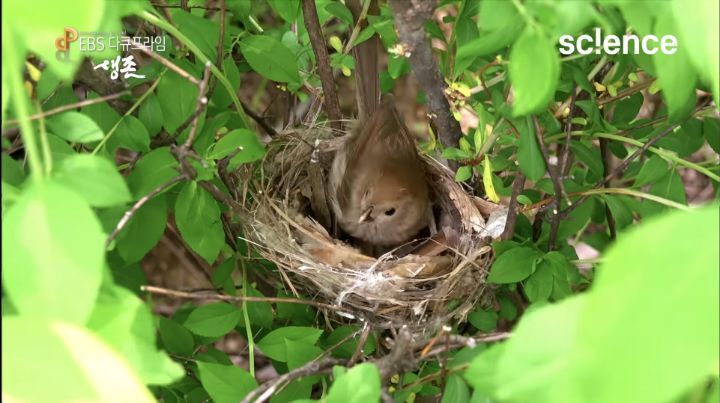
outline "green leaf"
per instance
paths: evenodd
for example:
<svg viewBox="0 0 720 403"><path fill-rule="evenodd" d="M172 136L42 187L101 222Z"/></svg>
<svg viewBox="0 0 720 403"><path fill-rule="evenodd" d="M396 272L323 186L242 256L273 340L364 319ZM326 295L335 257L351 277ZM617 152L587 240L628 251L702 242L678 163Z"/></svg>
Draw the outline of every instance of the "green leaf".
<svg viewBox="0 0 720 403"><path fill-rule="evenodd" d="M252 68L259 74L273 81L292 83L299 83L301 80L298 71L297 63L294 56L290 50L278 40L268 36L251 35L245 37L240 43L240 49L243 55Z"/></svg>
<svg viewBox="0 0 720 403"><path fill-rule="evenodd" d="M175 9L172 13L172 20L177 25L181 32L189 38L202 52L206 56L211 57L215 56L220 33L220 28L217 22L204 18L200 15L195 15L180 9Z"/></svg>
<svg viewBox="0 0 720 403"><path fill-rule="evenodd" d="M495 344L477 356L471 363L467 370L465 371L464 376L467 381L475 390L475 394L481 393L490 396L496 393L497 388L496 383L497 368L499 360L504 352L505 344Z"/></svg>
<svg viewBox="0 0 720 403"><path fill-rule="evenodd" d="M470 392L467 384L459 374L452 374L447 379L445 389L440 403L461 403L470 401Z"/></svg>
<svg viewBox="0 0 720 403"><path fill-rule="evenodd" d="M658 78L658 83L662 90L663 97L667 103L670 121L681 119L692 111L696 98L695 91L697 75L682 45L677 45L675 54L667 55L660 51L653 55L654 64ZM675 16L669 12L663 12L658 18L655 28L658 37L671 34L677 37L677 29L675 23Z"/></svg>
<svg viewBox="0 0 720 403"><path fill-rule="evenodd" d="M227 77L235 91L239 90L240 84L241 83L240 74L236 63L230 56L223 61L223 72ZM219 108L226 108L234 101L224 86L217 86L215 91L211 98L211 101L214 107Z"/></svg>
<svg viewBox="0 0 720 403"><path fill-rule="evenodd" d="M177 198L175 206L175 220L178 228L183 238L194 251L210 264L214 262L225 242L225 236L221 220L220 209L216 200L205 190L199 186L197 182L192 181L185 184Z"/></svg>
<svg viewBox="0 0 720 403"><path fill-rule="evenodd" d="M333 356L340 358L351 358L357 347L360 335L360 327L356 325L344 325L334 329L330 335L324 340L323 345L326 347L335 346L353 333L358 332L355 336L336 347L332 352ZM366 341L362 349L365 355L370 355L376 350L376 344L374 338L371 336Z"/></svg>
<svg viewBox="0 0 720 403"><path fill-rule="evenodd" d="M515 98L513 102L513 112L515 116L520 116L544 111L554 94L560 71L560 62L555 44L542 33L536 29L528 27L514 44L510 53L509 75L513 86Z"/></svg>
<svg viewBox="0 0 720 403"><path fill-rule="evenodd" d="M325 5L324 9L329 13L342 21L352 27L354 22L353 17L351 12L347 7L342 4L338 2L332 2Z"/></svg>
<svg viewBox="0 0 720 403"><path fill-rule="evenodd" d="M154 402L155 400L139 378L135 375L122 356L108 346L97 336L83 328L59 321L45 321L37 317L12 316L2 318L3 329L13 329L3 334L2 351L2 367L9 370L2 371L3 400L48 402L53 401L114 401L121 395L123 400L137 402Z"/></svg>
<svg viewBox="0 0 720 403"><path fill-rule="evenodd" d="M139 107L138 117L139 119L145 127L150 136L154 136L158 134L162 128L164 119L163 111L157 96L152 92ZM222 87L218 87L217 92L219 92Z"/></svg>
<svg viewBox="0 0 720 403"><path fill-rule="evenodd" d="M331 386L326 399L326 403L356 403L377 402L380 398L380 375L376 366L369 363L364 363L355 366L342 375L336 378L335 382Z"/></svg>
<svg viewBox="0 0 720 403"><path fill-rule="evenodd" d="M535 129L526 124L519 125L520 136L517 156L520 169L529 180L537 181L545 175L546 169L545 162L534 133Z"/></svg>
<svg viewBox="0 0 720 403"><path fill-rule="evenodd" d="M12 16L3 18L3 22L13 34L13 51L18 53L18 59L24 60L24 53L29 50L38 56L59 79L70 80L78 64L82 60L79 56L79 42L71 43L70 52L74 57L58 59L55 43L56 39L64 36L64 27L73 27L80 31L90 32L97 31L103 19L104 5L97 4L94 0L79 0L70 7L59 3L49 3L43 7L41 17L36 3L18 1L6 4L3 10L3 15ZM110 15L114 19L119 19L120 15ZM20 66L9 66L13 69ZM6 52L11 50L6 48Z"/></svg>
<svg viewBox="0 0 720 403"><path fill-rule="evenodd" d="M287 361L288 369L291 370L296 369L313 360L323 354L324 350L316 346L305 341L297 341L289 339L284 339L287 355Z"/></svg>
<svg viewBox="0 0 720 403"><path fill-rule="evenodd" d="M91 313L101 281L105 238L98 220L86 202L78 195L60 184L47 181L28 188L5 214L2 227L2 250L13 252L2 254L2 269L3 288L17 310L24 315L34 315L83 324Z"/></svg>
<svg viewBox="0 0 720 403"><path fill-rule="evenodd" d="M547 301L552 292L554 279L553 278L553 268L549 266L551 265L544 259L538 263L536 271L525 281L523 289L530 302Z"/></svg>
<svg viewBox="0 0 720 403"><path fill-rule="evenodd" d="M46 123L49 131L58 136L70 142L83 143L89 143L101 140L104 134L101 128L89 117L83 113L71 111L47 118Z"/></svg>
<svg viewBox="0 0 720 403"><path fill-rule="evenodd" d="M585 294L526 312L496 362L492 384L487 388L497 400L545 402L572 401L674 401L692 387L716 372L719 349L717 341L720 336L720 308L717 303L720 259L717 252L720 236L716 228L720 213L717 204L698 211L674 212L643 223L627 231L606 253L592 289ZM468 370L468 380L476 387L486 381L469 376L482 374L474 368L480 364L481 353ZM686 234L704 234L698 238ZM682 267L682 276L678 276L678 267ZM687 342L688 335L692 335L692 343Z"/></svg>
<svg viewBox="0 0 720 403"><path fill-rule="evenodd" d="M192 311L189 316L184 322L184 326L195 334L206 337L219 337L224 335L231 331L238 323L241 316L241 312L236 306L223 302L219 302L201 306Z"/></svg>
<svg viewBox="0 0 720 403"><path fill-rule="evenodd" d="M202 384L214 401L218 403L236 403L240 401L251 391L257 386L256 380L246 371L240 368L233 366L212 363L198 362L198 367L199 377Z"/></svg>
<svg viewBox="0 0 720 403"><path fill-rule="evenodd" d="M19 186L23 182L25 178L25 174L22 167L18 161L12 158L6 153L2 153L2 170L1 168L2 176L2 181L14 186Z"/></svg>
<svg viewBox="0 0 720 403"><path fill-rule="evenodd" d="M697 71L704 80L709 83L716 106L720 103L720 26L717 20L717 16L720 10L718 2L711 0L692 0L684 2L677 1L671 2L672 13L678 34L678 49L686 53Z"/></svg>
<svg viewBox="0 0 720 403"><path fill-rule="evenodd" d="M276 329L269 333L262 339L257 344L264 354L276 361L287 362L287 352L285 340L301 341L313 345L316 343L322 333L322 330L308 327L289 326Z"/></svg>
<svg viewBox="0 0 720 403"><path fill-rule="evenodd" d="M173 72L168 72L161 78L157 88L157 96L162 112L163 124L168 133L174 134L177 130L194 112L197 100L198 92L198 87L186 79Z"/></svg>
<svg viewBox="0 0 720 403"><path fill-rule="evenodd" d="M458 170L455 175L455 180L458 182L463 182L471 178L472 176L473 171L472 170L472 166L461 166Z"/></svg>
<svg viewBox="0 0 720 403"><path fill-rule="evenodd" d="M651 187L649 193L667 199L683 204L687 204L687 197L685 191L685 187L677 169L671 169L668 173ZM643 200L643 206L646 206L644 212L645 216L656 214L670 208L649 200Z"/></svg>
<svg viewBox="0 0 720 403"><path fill-rule="evenodd" d="M122 204L131 200L131 195L123 178L117 171L116 167L109 160L87 154L81 154L64 159L58 166L55 178L60 183L73 190L84 198L91 206L100 207L107 207Z"/></svg>
<svg viewBox="0 0 720 403"><path fill-rule="evenodd" d="M167 209L166 200L164 195L160 195L153 198L139 209L135 213L125 227L119 234L116 240L118 252L127 263L132 263L140 261L161 239L165 231L167 224Z"/></svg>
<svg viewBox="0 0 720 403"><path fill-rule="evenodd" d="M122 118L114 135L109 141L118 146L133 151L146 152L150 151L150 136L147 130L141 121L137 118L131 115Z"/></svg>
<svg viewBox="0 0 720 403"><path fill-rule="evenodd" d="M192 355L194 348L194 340L192 334L183 326L170 319L159 317L159 333L164 347L170 352L181 355L188 356Z"/></svg>
<svg viewBox="0 0 720 403"><path fill-rule="evenodd" d="M106 102L102 102L81 108L80 112L86 115L96 122L101 129L105 133L109 132L121 118L120 114ZM87 98L88 100L100 98L100 95L94 92L90 92ZM70 104L79 101L75 99L71 101L68 99L63 102L64 105ZM61 89L67 87L61 85Z"/></svg>
<svg viewBox="0 0 720 403"><path fill-rule="evenodd" d="M168 147L162 147L154 150L143 156L135 165L134 169L128 177L127 182L134 197L138 199L147 194L178 175L178 163Z"/></svg>
<svg viewBox="0 0 720 403"><path fill-rule="evenodd" d="M495 330L497 327L498 314L493 311L489 311L477 308L468 317L468 321L476 328L481 331L487 332Z"/></svg>
<svg viewBox="0 0 720 403"><path fill-rule="evenodd" d="M249 320L252 325L264 327L271 327L273 320L273 311L269 302L246 302L245 305L247 309ZM249 284L246 293L247 296L256 297L263 297L265 296ZM246 327L244 316L242 316L240 325Z"/></svg>
<svg viewBox="0 0 720 403"><path fill-rule="evenodd" d="M632 211L628 204L630 199L626 196L612 195L604 195L603 198L606 202L608 207L617 226L617 228L622 229L633 223L633 219Z"/></svg>
<svg viewBox="0 0 720 403"><path fill-rule="evenodd" d="M528 277L534 270L535 261L542 256L537 250L530 247L516 247L505 252L496 259L491 268L487 281L491 283L501 284L517 282L521 281Z"/></svg>
<svg viewBox="0 0 720 403"><path fill-rule="evenodd" d="M703 121L703 134L707 142L715 152L720 154L720 121L717 119L706 117Z"/></svg>
<svg viewBox="0 0 720 403"><path fill-rule="evenodd" d="M107 285L103 287L87 326L103 339L110 346L120 353L123 357L134 369L143 382L150 384L169 384L182 378L184 374L181 366L173 361L164 353L157 350L155 342L155 329L151 312L144 302L129 290L121 287Z"/></svg>
<svg viewBox="0 0 720 403"><path fill-rule="evenodd" d="M286 22L291 24L296 22L300 8L300 0L268 0L268 3L276 13L282 17Z"/></svg>
<svg viewBox="0 0 720 403"><path fill-rule="evenodd" d="M634 186L637 187L643 186L657 181L668 173L668 163L658 155L652 155L643 163L638 174L635 179Z"/></svg>
<svg viewBox="0 0 720 403"><path fill-rule="evenodd" d="M242 163L255 161L263 157L266 151L265 148L253 131L246 129L236 129L226 134L212 147L208 153L208 158L217 160L225 157L236 151L239 152L231 159L236 165Z"/></svg>

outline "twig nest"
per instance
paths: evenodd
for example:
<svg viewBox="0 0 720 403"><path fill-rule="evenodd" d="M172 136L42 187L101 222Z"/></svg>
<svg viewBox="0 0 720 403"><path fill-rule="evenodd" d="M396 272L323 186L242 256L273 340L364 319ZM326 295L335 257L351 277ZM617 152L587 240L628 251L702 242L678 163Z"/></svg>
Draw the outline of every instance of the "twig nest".
<svg viewBox="0 0 720 403"><path fill-rule="evenodd" d="M333 137L328 130L312 129L304 133L288 133L277 136L268 146L268 153L261 165L259 177L248 183L246 197L240 201L247 214L242 223L245 238L258 249L262 256L277 265L280 274L291 290L335 306L339 315L370 322L381 329L405 324L416 331L424 329L431 331L451 318L463 319L483 295L485 278L493 256L488 241L502 232L489 233L485 218L502 207L469 195L454 179L453 173L437 161L426 157L428 179L436 208L437 231L429 238L420 239L410 246L386 253L378 258L365 255L347 241L333 238L324 173L332 160L333 152L341 147L346 137Z"/></svg>

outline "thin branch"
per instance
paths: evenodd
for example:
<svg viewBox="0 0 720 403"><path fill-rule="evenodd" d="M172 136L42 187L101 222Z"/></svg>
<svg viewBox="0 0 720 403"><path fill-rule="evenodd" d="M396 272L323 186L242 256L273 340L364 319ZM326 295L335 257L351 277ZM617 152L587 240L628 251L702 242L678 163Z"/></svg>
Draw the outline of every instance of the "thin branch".
<svg viewBox="0 0 720 403"><path fill-rule="evenodd" d="M608 60L607 56L603 56L600 60L594 67L588 75L587 78L588 80L592 80L603 68L606 64ZM572 99L572 96L570 96L561 104L555 112L554 117L558 118L562 116L564 111L569 105ZM579 94L581 90L578 86L574 91L575 95Z"/></svg>
<svg viewBox="0 0 720 403"><path fill-rule="evenodd" d="M304 366L300 367L281 375L276 378L261 385L246 395L241 403L260 403L268 400L277 389L282 385L297 379L307 376L330 372L333 366L345 364L346 360L329 357L318 361L312 361Z"/></svg>
<svg viewBox="0 0 720 403"><path fill-rule="evenodd" d="M341 121L342 117L337 96L334 85L334 80L332 72L329 62L329 57L321 29L314 0L302 0L303 14L306 28L308 32L313 50L316 58L316 62L322 85L324 97L324 101L323 106L333 129L342 130L342 125Z"/></svg>
<svg viewBox="0 0 720 403"><path fill-rule="evenodd" d="M512 187L512 193L508 207L508 211L505 228L501 236L501 240L511 240L514 235L518 211L518 203L517 198L524 188L526 178L522 172L518 169Z"/></svg>
<svg viewBox="0 0 720 403"><path fill-rule="evenodd" d="M349 52L355 45L354 43L361 30L365 28L367 25L365 22L369 8L370 4L373 0L363 0L362 7L358 16L357 17L356 23L353 29L346 45L343 50L343 54L347 55ZM349 8L353 11L353 3L348 4ZM360 1L362 0L355 0Z"/></svg>
<svg viewBox="0 0 720 403"><path fill-rule="evenodd" d="M602 188L612 180L621 175L630 164L634 160L648 150L651 146L675 130L681 123L677 123L672 125L653 138L649 140L641 147L628 157L594 187L595 189ZM559 214L560 219L564 219L576 208L590 197L589 195L583 195L571 205L569 206Z"/></svg>
<svg viewBox="0 0 720 403"><path fill-rule="evenodd" d="M65 105L45 111L29 116L28 120L32 121L46 118L50 116L64 112L97 104L113 100L121 97L125 95L129 95L132 93L128 90L124 90L110 95L89 99L75 103ZM10 119L6 121L6 125L14 125L20 122L16 119Z"/></svg>
<svg viewBox="0 0 720 403"><path fill-rule="evenodd" d="M224 43L225 35L225 23L226 17L225 0L220 0L220 30L219 39L217 47L217 65L220 70L222 70L223 58Z"/></svg>
<svg viewBox="0 0 720 403"><path fill-rule="evenodd" d="M348 364L349 365L353 365L361 356L366 342L370 333L371 329L369 322L365 322L362 331L361 335L355 350Z"/></svg>
<svg viewBox="0 0 720 403"><path fill-rule="evenodd" d="M552 216L550 222L550 232L548 242L548 250L555 250L556 239L560 221L560 200L564 193L562 183L555 170L550 165L548 149L543 139L542 129L535 114L532 118L534 125L536 138L545 162L547 171L551 179L555 195L555 206L552 211Z"/></svg>
<svg viewBox="0 0 720 403"><path fill-rule="evenodd" d="M289 303L312 306L321 309L343 312L338 306L313 301L294 298L274 297L233 296L216 293L196 292L188 292L147 285L143 285L140 290L152 294L184 299L201 300L217 300L229 302L257 302L280 303Z"/></svg>
<svg viewBox="0 0 720 403"><path fill-rule="evenodd" d="M166 58L146 47L141 46L137 48L140 50L140 51L154 59L166 67L192 83L196 85L200 85L200 81L193 76L188 72Z"/></svg>
<svg viewBox="0 0 720 403"><path fill-rule="evenodd" d="M182 174L175 177L169 181L162 184L140 199L126 212L106 240L106 247L110 245L110 244L127 224L133 216L143 205L162 192L177 183L187 178L185 174Z"/></svg>
<svg viewBox="0 0 720 403"><path fill-rule="evenodd" d="M215 11L222 10L225 8L223 7L211 7L194 5L192 6L188 6L185 8L190 9L199 9ZM163 4L151 3L152 6L158 8L163 9L184 8L180 5L173 5Z"/></svg>
<svg viewBox="0 0 720 403"><path fill-rule="evenodd" d="M241 100L241 104L247 115L257 123L268 135L273 136L277 136L277 131L273 127L268 124L264 118L253 111L245 102Z"/></svg>
<svg viewBox="0 0 720 403"><path fill-rule="evenodd" d="M197 132L199 117L202 112L207 106L208 102L207 93L208 84L210 76L210 68L211 64L209 61L205 63L205 68L202 81L198 84L199 91L196 105L196 109L188 137L182 147L189 150L194 141Z"/></svg>
<svg viewBox="0 0 720 403"><path fill-rule="evenodd" d="M604 138L599 138L599 145L601 153L601 158L603 166L603 176L607 176L609 173L611 162L611 156L609 148L609 140ZM604 202L605 206L605 213L611 240L616 240L616 224L613 216L608 204ZM607 182L602 186L607 188Z"/></svg>
<svg viewBox="0 0 720 403"><path fill-rule="evenodd" d="M572 93L571 101L569 105L569 110L567 118L566 116L565 129L565 142L559 164L559 176L564 177L568 171L568 165L570 153L570 149L572 128L572 121L576 107L577 94L577 86Z"/></svg>
<svg viewBox="0 0 720 403"><path fill-rule="evenodd" d="M639 92L651 86L651 84L657 79L653 78L638 84L637 84L624 90L620 92L615 96L600 98L596 99L596 105L600 106L620 100L635 93Z"/></svg>
<svg viewBox="0 0 720 403"><path fill-rule="evenodd" d="M450 110L450 106L445 96L446 83L440 72L427 41L424 26L425 21L430 19L434 6L434 2L430 0L417 0L410 2L403 0L388 0L394 12L395 22L401 42L401 46L405 48L405 53L409 55L409 59L414 76L424 92L428 102L429 115L438 131L438 137L445 148L457 146L461 133L459 122L454 117ZM450 161L451 168L454 170L458 167L456 162Z"/></svg>

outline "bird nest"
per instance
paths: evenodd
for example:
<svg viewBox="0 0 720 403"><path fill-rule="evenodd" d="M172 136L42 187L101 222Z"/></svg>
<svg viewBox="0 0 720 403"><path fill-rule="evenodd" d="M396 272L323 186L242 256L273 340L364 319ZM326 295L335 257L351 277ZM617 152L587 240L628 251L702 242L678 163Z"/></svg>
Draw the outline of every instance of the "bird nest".
<svg viewBox="0 0 720 403"><path fill-rule="evenodd" d="M268 153L260 164L250 168L255 174L247 173L253 179L245 182L244 196L240 203L246 215L242 221L244 238L255 247L264 258L275 263L283 280L296 295L303 294L331 307L330 311L348 319L367 321L379 329L406 325L417 331L431 331L453 319L463 320L467 314L483 297L487 272L493 256L489 243L503 228L493 230L486 224L489 216L502 216L500 206L469 195L455 180L452 172L436 160L425 156L426 170L435 208L435 229L428 229L426 236L376 257L365 255L347 239L335 237L326 192L326 173L335 151L341 147L347 137L333 137L329 130L314 128L302 133L288 133L277 135L268 146Z"/></svg>

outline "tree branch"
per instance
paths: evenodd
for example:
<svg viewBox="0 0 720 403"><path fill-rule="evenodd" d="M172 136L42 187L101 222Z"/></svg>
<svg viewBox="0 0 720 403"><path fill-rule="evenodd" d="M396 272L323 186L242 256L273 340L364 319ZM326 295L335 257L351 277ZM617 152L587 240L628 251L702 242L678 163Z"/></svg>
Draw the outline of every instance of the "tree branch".
<svg viewBox="0 0 720 403"><path fill-rule="evenodd" d="M187 178L186 174L181 174L167 182L162 184L140 199L126 212L106 240L106 248L113 241L134 215L140 208L154 197L175 184Z"/></svg>
<svg viewBox="0 0 720 403"><path fill-rule="evenodd" d="M524 188L526 178L522 172L519 169L513 182L512 193L508 207L508 211L505 228L501 236L501 240L511 240L514 234L517 220L518 208L518 203L517 198Z"/></svg>
<svg viewBox="0 0 720 403"><path fill-rule="evenodd" d="M560 205L561 197L565 194L564 191L561 180L558 175L558 172L551 168L548 149L544 142L542 129L535 114L532 118L534 125L536 137L542 154L545 161L547 172L551 179L555 196L555 206L552 211L552 216L550 222L550 232L548 242L548 250L554 250L555 248L556 238L559 227L560 217Z"/></svg>
<svg viewBox="0 0 720 403"><path fill-rule="evenodd" d="M409 59L414 76L425 93L428 103L429 114L438 132L438 136L444 147L456 147L461 135L459 123L451 113L449 104L444 92L446 84L433 57L432 51L426 39L424 24L431 16L434 6L434 0L388 0L393 10L396 25L402 45L409 54ZM449 161L453 170L457 168L457 162Z"/></svg>
<svg viewBox="0 0 720 403"><path fill-rule="evenodd" d="M322 33L314 0L302 0L303 14L306 28L309 34L311 43L316 59L318 70L321 80L324 97L323 105L331 125L335 130L342 130L341 113L337 96L334 85L334 78L329 63L329 58L326 45Z"/></svg>

